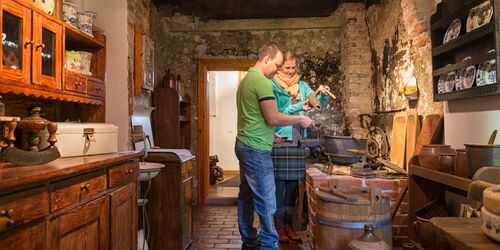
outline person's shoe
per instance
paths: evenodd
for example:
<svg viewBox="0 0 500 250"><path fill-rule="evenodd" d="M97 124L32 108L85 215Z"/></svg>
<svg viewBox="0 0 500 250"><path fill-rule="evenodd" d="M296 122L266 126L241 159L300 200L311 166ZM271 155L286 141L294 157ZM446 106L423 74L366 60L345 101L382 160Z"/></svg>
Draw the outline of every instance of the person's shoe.
<svg viewBox="0 0 500 250"><path fill-rule="evenodd" d="M255 242L245 242L242 244L242 248L240 249L245 250L260 250L260 241L258 240L253 241Z"/></svg>
<svg viewBox="0 0 500 250"><path fill-rule="evenodd" d="M283 228L285 232L285 233L289 240L296 242L300 242L302 241L299 235L290 227L287 226Z"/></svg>
<svg viewBox="0 0 500 250"><path fill-rule="evenodd" d="M284 227L279 229L278 230L279 242L284 243L288 243L289 241L289 239L287 235Z"/></svg>

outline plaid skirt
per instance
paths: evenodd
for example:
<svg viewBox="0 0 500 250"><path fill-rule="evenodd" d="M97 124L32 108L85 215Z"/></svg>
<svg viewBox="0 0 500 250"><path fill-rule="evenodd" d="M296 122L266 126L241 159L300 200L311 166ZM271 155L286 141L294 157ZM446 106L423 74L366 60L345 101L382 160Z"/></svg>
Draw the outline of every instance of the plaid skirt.
<svg viewBox="0 0 500 250"><path fill-rule="evenodd" d="M305 175L305 149L295 146L289 147L273 147L271 155L272 155L272 162L273 160L275 179L278 180L299 180L304 179Z"/></svg>

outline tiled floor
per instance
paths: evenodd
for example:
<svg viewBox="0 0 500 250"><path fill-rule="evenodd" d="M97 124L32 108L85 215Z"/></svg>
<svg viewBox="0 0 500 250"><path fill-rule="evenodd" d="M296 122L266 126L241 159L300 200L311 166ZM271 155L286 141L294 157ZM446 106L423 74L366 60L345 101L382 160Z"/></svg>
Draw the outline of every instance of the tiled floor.
<svg viewBox="0 0 500 250"><path fill-rule="evenodd" d="M196 207L194 211L193 242L191 249L196 250L205 249L209 250L220 249L241 249L241 240L237 223L237 209L235 205L230 205L228 206L202 206ZM280 244L279 249L289 250L302 249L309 249L307 242L307 237L305 231L299 232L303 239L304 244L293 244L295 243ZM255 214L255 222L258 226L258 216Z"/></svg>

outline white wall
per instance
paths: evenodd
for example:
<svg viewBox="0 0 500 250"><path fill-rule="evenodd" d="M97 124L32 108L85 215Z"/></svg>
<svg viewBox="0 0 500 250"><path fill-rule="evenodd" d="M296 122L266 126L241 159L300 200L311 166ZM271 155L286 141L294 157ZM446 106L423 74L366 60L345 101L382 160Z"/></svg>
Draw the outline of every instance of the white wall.
<svg viewBox="0 0 500 250"><path fill-rule="evenodd" d="M119 129L119 150L127 150L127 145L129 125L128 98L128 89L127 84L128 76L127 59L128 53L127 30L127 0L87 0L82 2L83 10L90 10L97 13L96 26L104 30L107 39L106 56L106 122L116 124Z"/></svg>
<svg viewBox="0 0 500 250"><path fill-rule="evenodd" d="M445 130L445 143L450 145L454 148L465 148L464 143L487 143L488 139L494 129L500 129L500 95L495 95L462 100L452 101L445 104L444 120ZM497 137L496 144L500 144L500 137Z"/></svg>
<svg viewBox="0 0 500 250"><path fill-rule="evenodd" d="M215 75L208 78L216 82L210 81L210 155L217 154L219 158L219 166L226 170L239 170L238 160L237 159L234 152L234 145L237 132L237 119L236 96L236 92L238 84L238 80L239 72L235 71L216 71L210 73Z"/></svg>

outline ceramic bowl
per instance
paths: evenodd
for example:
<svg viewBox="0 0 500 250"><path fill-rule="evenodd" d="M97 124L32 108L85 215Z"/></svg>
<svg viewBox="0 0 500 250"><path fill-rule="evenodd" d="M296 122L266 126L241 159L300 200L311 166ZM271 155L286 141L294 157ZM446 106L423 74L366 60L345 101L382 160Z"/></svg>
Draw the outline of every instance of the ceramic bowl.
<svg viewBox="0 0 500 250"><path fill-rule="evenodd" d="M78 24L79 26L84 25L92 25L92 17L93 17L92 13L84 11L85 12L77 12L77 16Z"/></svg>
<svg viewBox="0 0 500 250"><path fill-rule="evenodd" d="M489 211L495 214L500 216L500 185L496 185L491 187L486 188L483 192L483 203L485 208Z"/></svg>
<svg viewBox="0 0 500 250"><path fill-rule="evenodd" d="M484 234L490 238L498 242L500 242L500 215L497 215L490 211L485 207L482 207L481 210L482 221L481 225L481 229Z"/></svg>
<svg viewBox="0 0 500 250"><path fill-rule="evenodd" d="M461 23L460 19L456 19L452 21L452 22L449 26L444 36L443 40L443 44L444 44L452 40L457 38L459 36L461 28Z"/></svg>
<svg viewBox="0 0 500 250"><path fill-rule="evenodd" d="M79 53L81 60L81 64L80 73L86 75L92 75L92 73L90 71L91 61L93 53L83 51L79 51Z"/></svg>
<svg viewBox="0 0 500 250"><path fill-rule="evenodd" d="M79 26L78 25L77 18L77 5L69 2L63 2L63 18L65 22L75 27Z"/></svg>

